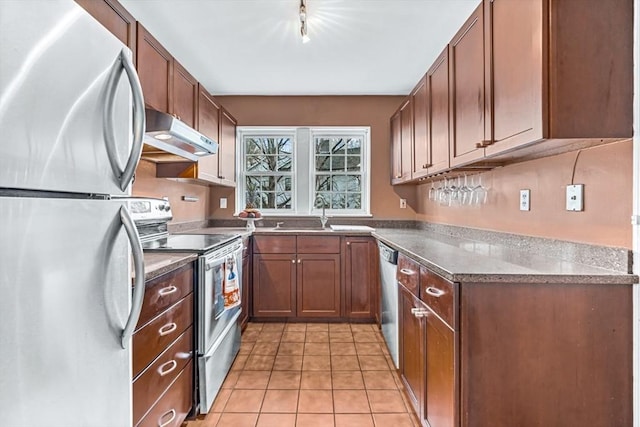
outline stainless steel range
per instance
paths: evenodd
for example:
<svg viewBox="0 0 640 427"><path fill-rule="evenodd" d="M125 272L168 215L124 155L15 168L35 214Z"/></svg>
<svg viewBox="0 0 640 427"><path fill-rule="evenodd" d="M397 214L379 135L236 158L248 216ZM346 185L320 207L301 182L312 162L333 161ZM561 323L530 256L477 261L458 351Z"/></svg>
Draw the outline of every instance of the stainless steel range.
<svg viewBox="0 0 640 427"><path fill-rule="evenodd" d="M194 314L197 367L197 413L208 413L240 347L241 333L238 323L242 308L240 305L230 307L228 298L225 306L225 285L229 284L231 278L239 285L242 280L242 240L239 234L168 234L166 223L172 219L171 209L168 201L160 199L129 198L127 203L140 235L144 252L194 252L199 254L197 276L194 292L195 296L195 309Z"/></svg>

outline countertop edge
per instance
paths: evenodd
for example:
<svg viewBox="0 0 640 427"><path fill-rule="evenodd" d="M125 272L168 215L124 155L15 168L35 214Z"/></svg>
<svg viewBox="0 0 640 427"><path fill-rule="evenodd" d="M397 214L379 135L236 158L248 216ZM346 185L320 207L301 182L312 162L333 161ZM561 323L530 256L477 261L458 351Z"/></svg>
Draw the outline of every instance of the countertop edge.
<svg viewBox="0 0 640 427"><path fill-rule="evenodd" d="M197 253L163 253L153 252L155 253L144 252L145 264L145 281L149 281L181 267L186 264L192 262L198 258Z"/></svg>

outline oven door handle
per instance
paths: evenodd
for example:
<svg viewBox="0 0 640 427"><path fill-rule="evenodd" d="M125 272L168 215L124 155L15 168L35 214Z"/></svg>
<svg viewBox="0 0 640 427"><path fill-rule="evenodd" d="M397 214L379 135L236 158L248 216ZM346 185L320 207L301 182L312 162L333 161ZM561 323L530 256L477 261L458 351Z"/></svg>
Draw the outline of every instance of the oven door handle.
<svg viewBox="0 0 640 427"><path fill-rule="evenodd" d="M135 278L131 310L124 329L121 336L121 345L123 349L126 349L139 319L143 302L145 289L145 275L143 250L137 230L133 221L126 207L121 205L120 214L121 220L127 234L132 250Z"/></svg>

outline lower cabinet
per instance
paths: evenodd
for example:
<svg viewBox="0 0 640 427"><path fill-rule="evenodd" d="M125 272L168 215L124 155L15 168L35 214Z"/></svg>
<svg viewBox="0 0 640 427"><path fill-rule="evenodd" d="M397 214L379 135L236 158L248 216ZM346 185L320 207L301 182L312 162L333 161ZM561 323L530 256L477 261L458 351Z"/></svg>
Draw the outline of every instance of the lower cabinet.
<svg viewBox="0 0 640 427"><path fill-rule="evenodd" d="M378 310L377 295L377 249L374 239L365 236L315 235L253 235L252 295L253 309L252 314L255 318L324 319L374 321Z"/></svg>
<svg viewBox="0 0 640 427"><path fill-rule="evenodd" d="M399 257L399 276L400 374L414 409L424 427L549 426L575 427L590 426L628 426L632 424L632 287L628 285L607 284L500 282L472 282L452 283L405 257ZM417 272L418 286L413 286Z"/></svg>
<svg viewBox="0 0 640 427"><path fill-rule="evenodd" d="M147 281L140 319L132 338L133 352L133 426L180 426L192 408L193 384L193 352L194 348L193 333L193 264L188 264L154 279Z"/></svg>

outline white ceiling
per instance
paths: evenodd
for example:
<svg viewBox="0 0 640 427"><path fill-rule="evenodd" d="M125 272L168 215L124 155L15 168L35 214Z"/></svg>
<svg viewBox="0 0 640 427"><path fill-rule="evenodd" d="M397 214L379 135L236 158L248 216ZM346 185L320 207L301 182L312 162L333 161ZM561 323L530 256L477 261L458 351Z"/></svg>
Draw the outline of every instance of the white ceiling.
<svg viewBox="0 0 640 427"><path fill-rule="evenodd" d="M413 87L481 0L307 0L309 43L303 44L301 40L298 14L299 0L119 0L213 95L379 95L408 94Z"/></svg>

